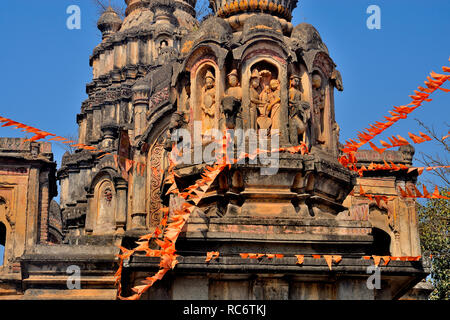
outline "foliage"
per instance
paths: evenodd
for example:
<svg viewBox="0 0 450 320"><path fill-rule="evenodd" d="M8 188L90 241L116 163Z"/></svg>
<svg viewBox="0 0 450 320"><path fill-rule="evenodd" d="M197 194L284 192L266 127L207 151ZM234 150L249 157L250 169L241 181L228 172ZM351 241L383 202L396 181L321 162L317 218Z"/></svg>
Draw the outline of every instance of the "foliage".
<svg viewBox="0 0 450 320"><path fill-rule="evenodd" d="M435 288L434 292L430 295L430 299L437 300L450 299L450 241L449 237L450 227L450 204L449 200L441 199L429 199L424 205L418 204L419 229L422 249L423 254L432 254L432 265L431 280ZM428 167L433 166L448 166L449 162L447 156L450 151L450 147L445 140L438 135L433 128L430 128L420 121L416 119L420 126L424 128L427 132L442 148L442 153L433 155L421 153L421 158L419 162ZM445 196L450 196L449 168L442 168L431 172L438 181L441 186L440 193ZM428 183L432 182L428 179L424 179Z"/></svg>
<svg viewBox="0 0 450 320"><path fill-rule="evenodd" d="M423 253L432 254L432 266L431 279L435 289L429 298L434 300L443 299L448 300L450 297L450 241L449 237L450 227L450 201L443 199L430 199L423 205L418 204L419 227L422 249ZM444 188L440 190L442 195L450 196L450 189Z"/></svg>

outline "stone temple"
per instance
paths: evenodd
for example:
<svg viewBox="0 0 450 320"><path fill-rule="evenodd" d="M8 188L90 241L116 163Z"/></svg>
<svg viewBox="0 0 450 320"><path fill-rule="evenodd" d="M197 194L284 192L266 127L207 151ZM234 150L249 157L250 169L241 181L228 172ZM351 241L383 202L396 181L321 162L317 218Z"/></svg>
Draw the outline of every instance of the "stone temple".
<svg viewBox="0 0 450 320"><path fill-rule="evenodd" d="M88 96L76 118L79 128L79 143L99 148L99 153L82 150L64 154L61 167L57 172L49 143L31 143L16 139L0 138L0 244L5 246L4 262L0 269L0 299L117 299L117 287L113 279L118 266L119 246L133 248L138 237L152 232L161 220L161 206L176 206L174 199L167 196L166 172L169 165L168 158L177 128L203 140L200 146L184 145L183 154L194 157L202 154L212 140L209 129L240 129L244 136L236 136L246 146L264 130L277 139L280 148L308 146L307 154L279 152L277 173L261 175L262 160L233 164L218 176L194 211L176 243L179 264L145 294L142 299L399 299L429 274L429 262L424 258L417 261L396 260L381 268L381 288L369 289L367 268L374 263L362 256L421 257L415 200L399 198L379 204L359 194L360 186L368 193L391 197L398 195L397 187L414 186L418 173L378 171L364 173L362 177L342 166L337 159L340 155L339 126L335 120L334 93L344 89L341 75L318 31L309 24L292 25L291 17L298 0L209 0L213 14L200 23L196 20L195 0L127 0L126 16L123 21L111 8L105 11L97 22L103 38L90 57L94 80L86 86ZM159 269L159 258L136 254L124 263L121 282L124 295L132 295L131 288ZM358 166L388 162L411 166L414 149L405 147L380 155L373 151L358 151ZM193 161L175 166L178 185L187 187L199 178L206 163ZM81 276L79 288L68 288L69 271L78 269ZM280 258L243 259L239 253L283 254ZM338 255L343 258L330 269L324 259L315 259L313 255ZM205 263L206 252L220 251L219 259ZM60 184L60 205L51 199L57 195L57 180ZM295 255L304 255L304 262L300 266Z"/></svg>

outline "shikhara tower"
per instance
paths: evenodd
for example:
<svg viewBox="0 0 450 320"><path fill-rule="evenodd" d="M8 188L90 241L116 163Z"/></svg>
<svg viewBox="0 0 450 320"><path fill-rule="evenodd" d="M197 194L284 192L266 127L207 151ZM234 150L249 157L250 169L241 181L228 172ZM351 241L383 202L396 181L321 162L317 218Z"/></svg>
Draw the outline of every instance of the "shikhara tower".
<svg viewBox="0 0 450 320"><path fill-rule="evenodd" d="M27 242L24 253L9 256L22 272L6 279L10 296L30 298L87 298L115 299L117 290L113 278L117 265L118 245L131 248L140 235L152 232L161 219L161 205L176 206L177 199L166 197L165 175L169 164L170 138L175 129L184 128L194 134L194 121L212 129L279 130L280 147L306 145L311 152L305 155L280 152L278 172L267 177L259 173L264 164L237 164L221 173L199 204L176 243L180 263L144 296L149 299L398 299L427 275L423 261L392 261L382 269L381 290L369 290L366 285L368 261L361 256L421 256L414 201L399 198L379 205L365 197L357 196L360 186L371 193L390 196L397 195L397 186L413 186L418 173L374 173L361 177L339 165L339 127L335 120L334 93L344 89L341 75L316 29L307 23L292 26L291 17L298 0L210 0L213 15L200 23L195 18L195 0L127 0L126 16L124 21L109 7L97 21L103 40L94 50L90 60L94 78L86 87L88 97L77 116L79 128L79 142L103 150L96 153L81 151L65 155L57 176L61 186L62 240L56 238L50 246L46 237ZM158 268L159 259L136 255L125 265L122 280L124 295L131 294L131 288ZM387 151L381 156L371 151L362 151L357 154L360 165L388 160L398 164L411 165L413 150L406 148L398 151ZM205 164L176 166L179 186L186 187L199 178ZM81 291L68 291L66 286L65 269L74 263L82 269ZM285 256L278 259L241 259L240 253L277 253ZM329 269L324 259L314 259L312 255L340 255L343 259ZM205 263L206 252L220 251L220 258L209 264ZM296 255L305 255L304 263L298 266ZM207 147L207 139L201 150L184 150L193 155ZM39 218L37 228L48 221Z"/></svg>

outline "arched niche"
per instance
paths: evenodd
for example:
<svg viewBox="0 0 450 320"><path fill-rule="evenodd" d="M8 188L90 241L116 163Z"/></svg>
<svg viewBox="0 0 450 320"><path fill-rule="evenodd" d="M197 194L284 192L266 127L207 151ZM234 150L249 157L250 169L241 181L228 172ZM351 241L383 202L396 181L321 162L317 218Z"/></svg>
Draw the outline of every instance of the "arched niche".
<svg viewBox="0 0 450 320"><path fill-rule="evenodd" d="M224 84L224 78L217 65L214 57L203 57L197 62L191 70L190 88L191 92L190 105L190 116L191 126L197 121L202 123L202 134L206 134L208 129L219 129L220 111L219 103L223 92ZM204 109L209 111L210 115L205 114ZM212 82L213 88L210 83L208 86L208 81ZM213 79L208 80L211 76L212 75Z"/></svg>
<svg viewBox="0 0 450 320"><path fill-rule="evenodd" d="M369 205L369 215L368 219L372 226L372 234L374 237L374 251L379 253L382 252L386 253L389 251L390 254L383 254L386 255L396 255L398 251L395 244L395 236L392 227L392 222L389 213L388 208L381 208L373 204Z"/></svg>
<svg viewBox="0 0 450 320"><path fill-rule="evenodd" d="M243 61L241 73L242 75L242 83L243 99L242 103L243 109L243 124L245 129L258 129L258 113L255 114L255 106L252 107L251 98L254 94L251 90L251 81L252 75L257 69L260 73L265 70L270 71L272 80L278 80L279 84L279 93L280 101L278 121L275 125L280 131L280 143L288 142L288 135L287 126L281 125L288 122L288 114L287 110L288 102L288 87L289 89L287 66L286 62L281 59L278 50L271 50L268 48L262 49L257 46L251 50L248 51ZM269 77L263 74L260 82L260 86L257 90L260 95L263 92Z"/></svg>
<svg viewBox="0 0 450 320"><path fill-rule="evenodd" d="M111 234L115 232L115 221L116 203L117 199L116 192L113 182L107 177L103 177L97 184L94 190L94 199L96 216L95 223L93 229L93 234Z"/></svg>

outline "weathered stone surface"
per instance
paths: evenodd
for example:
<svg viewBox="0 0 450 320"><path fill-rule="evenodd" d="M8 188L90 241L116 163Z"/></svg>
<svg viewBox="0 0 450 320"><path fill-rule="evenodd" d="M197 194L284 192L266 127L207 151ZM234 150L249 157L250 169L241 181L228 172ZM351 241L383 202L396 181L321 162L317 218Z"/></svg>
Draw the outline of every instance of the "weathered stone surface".
<svg viewBox="0 0 450 320"><path fill-rule="evenodd" d="M367 267L374 264L361 256L421 256L414 200L398 198L397 188L415 185L417 173L382 171L367 172L361 177L339 164L339 126L335 119L334 89L343 91L343 79L316 28L306 23L293 27L290 21L297 0L232 2L224 0L210 1L215 14L199 24L195 17L195 0L127 0L126 16L123 21L109 8L97 23L104 38L92 53L93 81L86 86L87 97L76 117L79 128L78 142L98 148L96 152L80 151L64 154L57 176L61 186L61 200L59 205L51 201L56 194L55 169L49 143L31 143L16 139L0 139L0 223L6 226L6 261L0 272L0 299L116 299L115 277L119 245L132 249L140 236L154 231L162 217L160 207L169 206L173 210L181 205L179 199L167 196L169 156L174 140L182 147L181 153L192 161L175 166L177 188L182 190L198 180L206 166L203 155L220 138L224 129L238 129L227 147L235 147L229 155L237 159L244 153L252 153L249 146L270 151L267 155L274 163L258 156L255 161L234 162L217 177L190 217L177 242L178 265L144 295L142 299L294 299L398 299L424 277L430 269L428 261L391 261L382 271L382 290L367 290ZM121 283L124 295L132 294L131 288L159 268L159 259L138 254L125 261ZM411 166L413 147L403 147L396 151L386 151L381 155L372 151L357 151L358 165L389 162ZM67 269L77 265L81 272L81 290L67 290ZM379 204L359 194L360 186L368 193L396 198ZM282 258L241 259L240 253L284 254ZM313 259L311 255L342 255L342 261L329 267L324 259ZM220 251L219 258L205 264L206 252ZM297 264L297 254L305 255L304 264ZM217 139L208 129L217 129L220 135ZM185 130L186 136L178 135L180 129ZM271 134L264 137L262 129Z"/></svg>

